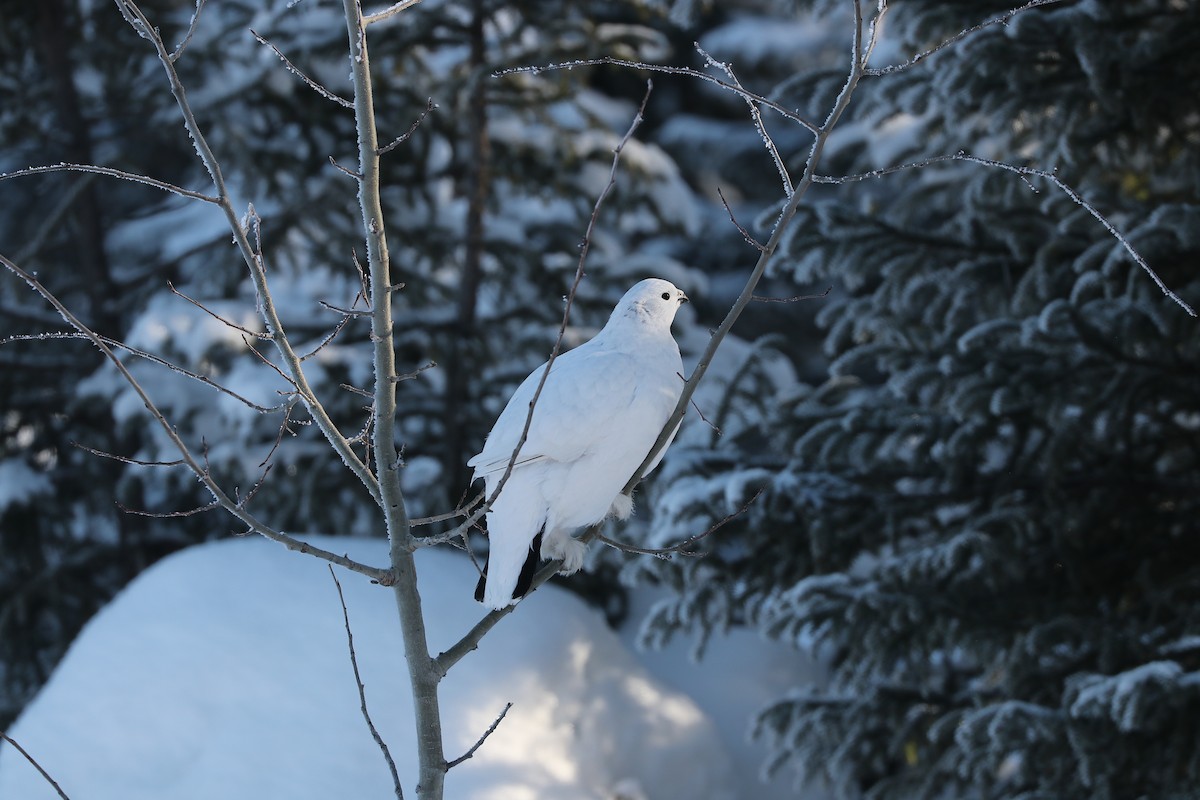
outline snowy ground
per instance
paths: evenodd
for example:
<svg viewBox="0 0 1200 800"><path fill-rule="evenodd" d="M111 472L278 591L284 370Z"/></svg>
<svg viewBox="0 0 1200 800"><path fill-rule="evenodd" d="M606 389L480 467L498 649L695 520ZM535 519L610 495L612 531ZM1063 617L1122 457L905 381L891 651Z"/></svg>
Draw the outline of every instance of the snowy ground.
<svg viewBox="0 0 1200 800"><path fill-rule="evenodd" d="M73 800L256 800L394 796L386 767L361 718L335 588L322 561L288 552L264 540L248 539L201 545L170 557L144 573L86 627L48 683L10 732L56 779ZM700 666L687 661L685 644L663 653L637 654L593 612L569 594L547 586L521 604L445 679L441 693L448 757L466 750L510 700L515 705L492 738L447 778L447 797L480 800L777 798L794 795L784 779L769 788L756 781L761 752L743 744L750 713L805 674L802 660L746 634L717 642ZM414 767L411 707L391 594L356 575L341 574L370 709L412 796ZM422 552L418 559L433 648L442 650L470 627L483 612L469 597L475 579L470 563L450 552ZM57 796L27 762L8 746L0 747L0 798L35 800ZM369 563L385 563L385 543L375 540L326 539L313 542Z"/></svg>

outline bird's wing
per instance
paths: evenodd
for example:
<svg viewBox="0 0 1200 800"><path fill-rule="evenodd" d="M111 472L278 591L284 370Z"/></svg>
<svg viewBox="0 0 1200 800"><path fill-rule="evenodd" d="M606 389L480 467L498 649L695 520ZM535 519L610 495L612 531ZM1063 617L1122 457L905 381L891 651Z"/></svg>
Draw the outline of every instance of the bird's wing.
<svg viewBox="0 0 1200 800"><path fill-rule="evenodd" d="M557 357L535 406L527 438L516 462L517 466L547 459L563 462L574 461L583 455L597 442L610 434L611 423L633 400L637 390L636 365L629 354L584 346ZM468 461L478 478L505 469L521 436L533 397L545 365L530 374L518 388L495 423L482 452Z"/></svg>

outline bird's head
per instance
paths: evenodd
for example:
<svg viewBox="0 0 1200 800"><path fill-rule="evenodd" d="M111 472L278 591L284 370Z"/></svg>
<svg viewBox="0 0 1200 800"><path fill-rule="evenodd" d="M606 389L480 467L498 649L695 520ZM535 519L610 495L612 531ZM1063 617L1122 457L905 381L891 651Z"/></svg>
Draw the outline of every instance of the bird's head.
<svg viewBox="0 0 1200 800"><path fill-rule="evenodd" d="M628 290L616 306L612 315L611 321L633 319L644 325L663 330L669 329L680 306L689 300L686 294L668 281L656 278L650 278L641 281Z"/></svg>

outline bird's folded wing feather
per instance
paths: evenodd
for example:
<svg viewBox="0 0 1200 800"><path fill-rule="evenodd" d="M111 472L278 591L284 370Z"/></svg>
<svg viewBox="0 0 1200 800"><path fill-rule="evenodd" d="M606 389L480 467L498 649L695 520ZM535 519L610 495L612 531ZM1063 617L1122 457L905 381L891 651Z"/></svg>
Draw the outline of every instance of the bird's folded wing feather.
<svg viewBox="0 0 1200 800"><path fill-rule="evenodd" d="M527 438L516 461L518 465L549 459L562 462L574 461L586 453L595 443L612 434L613 423L634 399L637 387L636 361L630 355L612 351L591 349L584 346L557 358L535 406ZM505 469L521 436L533 397L544 369L545 364L530 374L515 392L495 424L482 451L468 462L479 477Z"/></svg>

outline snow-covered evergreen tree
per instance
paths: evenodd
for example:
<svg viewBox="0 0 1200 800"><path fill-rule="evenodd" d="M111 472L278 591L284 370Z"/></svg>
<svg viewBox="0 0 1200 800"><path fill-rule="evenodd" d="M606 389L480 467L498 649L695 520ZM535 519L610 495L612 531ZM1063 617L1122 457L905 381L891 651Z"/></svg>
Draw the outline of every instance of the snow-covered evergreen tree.
<svg viewBox="0 0 1200 800"><path fill-rule="evenodd" d="M829 663L828 687L802 687L761 714L755 729L773 748L773 761L846 797L1065 798L1185 797L1200 784L1200 543L1195 520L1200 509L1200 336L1195 319L1166 297L1088 210L1045 180L955 160L834 188L806 205L773 275L803 288L836 286L819 311L830 375L814 386L776 381L767 355L780 344L764 339L725 406L748 421L726 436L672 450L664 465L654 506L654 543L679 541L746 507L705 544L705 559L633 560L629 577L663 581L677 590L646 623L649 638L743 623L812 651ZM868 78L820 171L837 176L963 152L1055 173L1107 216L1170 287L1194 306L1200 301L1200 129L1193 99L1200 87L1200 4L1162 0L1094 0L1047 5L978 31L908 69ZM893 1L873 66L897 63L1009 8L1010 3ZM778 80L789 105L822 102L832 74L815 69ZM841 20L845 4L824 2L820 9ZM796 325L812 308L792 306Z"/></svg>

